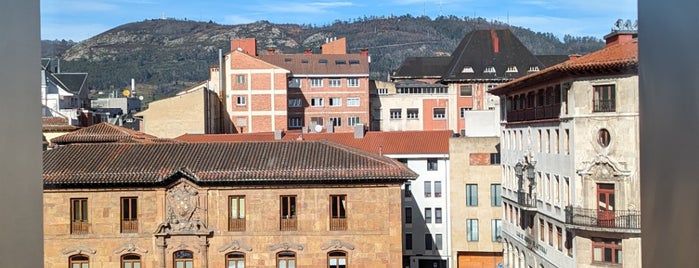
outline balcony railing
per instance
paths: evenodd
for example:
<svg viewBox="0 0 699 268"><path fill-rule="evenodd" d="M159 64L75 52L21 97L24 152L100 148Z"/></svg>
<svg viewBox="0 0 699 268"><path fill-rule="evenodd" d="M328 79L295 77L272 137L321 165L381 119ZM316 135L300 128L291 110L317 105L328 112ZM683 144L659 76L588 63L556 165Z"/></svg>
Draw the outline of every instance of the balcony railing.
<svg viewBox="0 0 699 268"><path fill-rule="evenodd" d="M598 99L593 101L593 112L614 112L615 110L615 99Z"/></svg>
<svg viewBox="0 0 699 268"><path fill-rule="evenodd" d="M240 219L229 219L229 231L245 231L246 227L246 222L244 218Z"/></svg>
<svg viewBox="0 0 699 268"><path fill-rule="evenodd" d="M518 196L518 204L523 207L528 208L536 208L536 201L535 197L531 194L526 192L517 192Z"/></svg>
<svg viewBox="0 0 699 268"><path fill-rule="evenodd" d="M280 230L283 231L293 231L297 230L297 219L293 216L289 218L281 218L280 221Z"/></svg>
<svg viewBox="0 0 699 268"><path fill-rule="evenodd" d="M89 231L89 223L86 221L72 221L71 224L71 234L87 234Z"/></svg>
<svg viewBox="0 0 699 268"><path fill-rule="evenodd" d="M579 226L602 228L627 229L641 229L641 210L627 210L605 211L599 211L595 209L587 209L567 206L566 209L566 223Z"/></svg>
<svg viewBox="0 0 699 268"><path fill-rule="evenodd" d="M531 120L552 119L560 117L561 104L554 104L552 105L535 107L517 110L511 110L507 112L507 122L529 121Z"/></svg>
<svg viewBox="0 0 699 268"><path fill-rule="evenodd" d="M347 230L347 219L345 218L331 218L330 221L330 229L331 231L342 230Z"/></svg>
<svg viewBox="0 0 699 268"><path fill-rule="evenodd" d="M121 229L122 233L137 233L138 231L138 220L136 219L122 219L121 225Z"/></svg>

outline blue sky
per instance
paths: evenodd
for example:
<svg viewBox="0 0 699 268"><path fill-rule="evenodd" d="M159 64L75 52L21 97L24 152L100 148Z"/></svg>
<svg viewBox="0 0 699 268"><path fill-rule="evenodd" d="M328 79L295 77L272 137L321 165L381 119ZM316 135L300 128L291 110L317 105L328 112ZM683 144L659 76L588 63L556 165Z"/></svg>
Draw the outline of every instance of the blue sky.
<svg viewBox="0 0 699 268"><path fill-rule="evenodd" d="M58 0L41 0L41 39L62 39L80 41L126 23L165 17L172 18L214 22L227 25L247 23L264 20L276 23L314 24L319 26L330 24L335 20L349 20L366 16L385 16L410 14L414 16L424 15L434 18L440 15L452 15L460 17L481 17L490 20L496 20L527 28L537 32L550 32L560 38L567 34L578 36L594 36L600 38L609 33L615 21L620 18L635 21L637 17L637 0L455 0L355 0L335 1L313 0L308 1L280 0L261 1L221 0Z"/></svg>

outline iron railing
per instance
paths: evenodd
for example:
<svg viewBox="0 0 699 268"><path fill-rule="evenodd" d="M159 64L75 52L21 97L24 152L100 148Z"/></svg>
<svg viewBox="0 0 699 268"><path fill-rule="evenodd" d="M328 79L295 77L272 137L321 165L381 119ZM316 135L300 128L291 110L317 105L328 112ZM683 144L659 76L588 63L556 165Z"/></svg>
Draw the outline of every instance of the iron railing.
<svg viewBox="0 0 699 268"><path fill-rule="evenodd" d="M614 112L615 110L615 99L598 99L593 101L593 112Z"/></svg>
<svg viewBox="0 0 699 268"><path fill-rule="evenodd" d="M86 221L72 221L71 224L71 234L87 234L89 231L89 223Z"/></svg>
<svg viewBox="0 0 699 268"><path fill-rule="evenodd" d="M532 194L525 192L517 192L518 196L518 204L523 207L533 208L537 207L535 198Z"/></svg>
<svg viewBox="0 0 699 268"><path fill-rule="evenodd" d="M229 231L245 231L246 227L246 225L245 218L235 219L231 219L233 218L229 219Z"/></svg>
<svg viewBox="0 0 699 268"><path fill-rule="evenodd" d="M138 232L138 220L136 219L122 219L121 225L121 229L122 233L134 233Z"/></svg>
<svg viewBox="0 0 699 268"><path fill-rule="evenodd" d="M330 221L330 230L334 231L339 230L347 230L347 219L345 218L331 218Z"/></svg>
<svg viewBox="0 0 699 268"><path fill-rule="evenodd" d="M599 211L595 209L588 209L568 206L565 210L566 212L566 223L574 225L591 227L623 229L641 229L641 210L627 210L605 211Z"/></svg>
<svg viewBox="0 0 699 268"><path fill-rule="evenodd" d="M561 104L554 104L552 105L535 107L517 110L511 110L507 112L507 121L510 122L525 121L546 119L550 119L559 118L561 108Z"/></svg>
<svg viewBox="0 0 699 268"><path fill-rule="evenodd" d="M280 221L280 230L283 231L293 231L297 230L297 220L295 217L291 217L289 218L281 218Z"/></svg>

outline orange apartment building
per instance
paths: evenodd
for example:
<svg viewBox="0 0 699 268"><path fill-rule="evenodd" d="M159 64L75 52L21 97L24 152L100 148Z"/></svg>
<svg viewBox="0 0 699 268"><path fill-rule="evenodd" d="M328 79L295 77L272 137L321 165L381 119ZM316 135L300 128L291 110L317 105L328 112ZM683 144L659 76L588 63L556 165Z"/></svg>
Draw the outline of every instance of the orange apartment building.
<svg viewBox="0 0 699 268"><path fill-rule="evenodd" d="M346 54L346 38L329 40L321 48L322 54L313 54L309 48L303 54L277 54L274 49L267 49L265 56L257 54L256 39L231 40L231 52L224 57L224 70L212 68L212 79L224 77L212 82L222 93L224 107L231 119L234 133L268 132L278 130L303 129L316 132L331 129L335 132L351 132L356 124L369 125L369 59L368 50L363 50L358 54ZM218 87L219 81L223 81L223 87Z"/></svg>

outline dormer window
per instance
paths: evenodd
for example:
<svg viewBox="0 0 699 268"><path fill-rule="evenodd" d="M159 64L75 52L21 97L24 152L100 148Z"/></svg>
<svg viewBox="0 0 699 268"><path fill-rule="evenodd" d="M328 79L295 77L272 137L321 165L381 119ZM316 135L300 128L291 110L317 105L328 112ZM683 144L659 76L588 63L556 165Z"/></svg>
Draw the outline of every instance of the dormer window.
<svg viewBox="0 0 699 268"><path fill-rule="evenodd" d="M517 67L515 66L509 66L506 71L508 73L517 73L518 71Z"/></svg>
<svg viewBox="0 0 699 268"><path fill-rule="evenodd" d="M484 73L494 73L496 72L494 67L493 66L489 66L485 68Z"/></svg>
<svg viewBox="0 0 699 268"><path fill-rule="evenodd" d="M537 66L530 66L528 70L528 72L534 72L539 71L539 67Z"/></svg>
<svg viewBox="0 0 699 268"><path fill-rule="evenodd" d="M462 73L474 73L474 71L472 67L470 66L466 66L462 69Z"/></svg>

